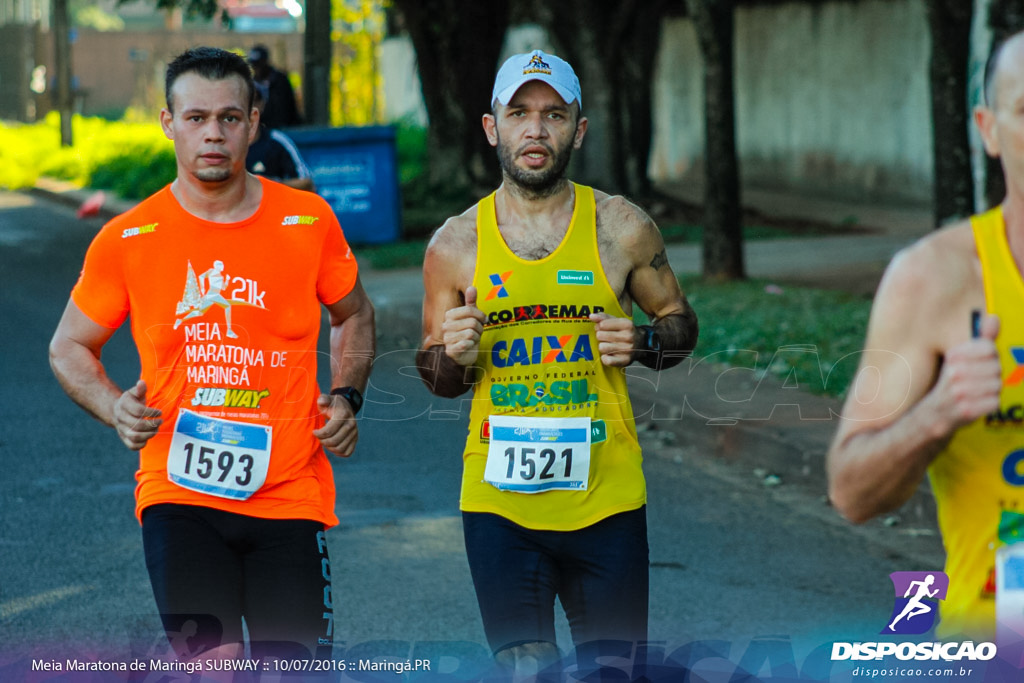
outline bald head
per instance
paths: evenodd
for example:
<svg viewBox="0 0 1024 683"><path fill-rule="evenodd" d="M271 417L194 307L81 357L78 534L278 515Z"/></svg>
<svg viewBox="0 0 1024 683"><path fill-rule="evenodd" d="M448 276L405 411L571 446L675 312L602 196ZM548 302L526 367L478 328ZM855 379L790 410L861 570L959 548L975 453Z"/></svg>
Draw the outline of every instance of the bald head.
<svg viewBox="0 0 1024 683"><path fill-rule="evenodd" d="M984 78L984 90L985 102L989 108L996 109L1001 82L1007 70L1020 70L1024 65L1024 32L1018 32L999 42L993 49L985 65Z"/></svg>

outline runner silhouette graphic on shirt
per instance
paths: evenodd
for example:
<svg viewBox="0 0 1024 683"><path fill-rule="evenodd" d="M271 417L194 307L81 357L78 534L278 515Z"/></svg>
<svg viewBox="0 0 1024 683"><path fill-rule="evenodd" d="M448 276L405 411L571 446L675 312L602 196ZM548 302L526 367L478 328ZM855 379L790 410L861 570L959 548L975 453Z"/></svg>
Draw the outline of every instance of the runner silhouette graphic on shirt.
<svg viewBox="0 0 1024 683"><path fill-rule="evenodd" d="M231 328L231 302L223 297L221 293L227 283L223 274L224 266L223 261L215 260L213 266L197 278L189 262L186 285L182 300L178 304L177 315L186 314L175 321L174 329L178 328L184 320L202 316L211 306L216 305L224 307L227 329L226 334L227 338L237 338L237 334Z"/></svg>

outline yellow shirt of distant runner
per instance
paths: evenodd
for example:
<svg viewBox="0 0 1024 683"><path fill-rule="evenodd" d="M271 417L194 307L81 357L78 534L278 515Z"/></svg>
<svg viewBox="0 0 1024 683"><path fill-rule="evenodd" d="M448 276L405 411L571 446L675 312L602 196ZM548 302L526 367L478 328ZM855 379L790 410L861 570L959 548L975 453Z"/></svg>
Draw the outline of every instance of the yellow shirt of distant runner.
<svg viewBox="0 0 1024 683"><path fill-rule="evenodd" d="M949 577L948 597L940 604L940 622L936 632L942 639L960 636L991 639L995 632L995 554L998 547L1020 541L1024 524L1024 284L1008 245L1001 206L970 219L982 269L987 312L1000 317L1000 330L996 341L1003 379L999 410L959 430L946 448L930 465L929 474L938 509L938 521L947 555L945 571Z"/></svg>
<svg viewBox="0 0 1024 683"><path fill-rule="evenodd" d="M627 317L603 271L598 253L594 193L590 187L575 185L574 215L559 248L540 260L526 260L511 252L497 226L494 193L479 202L477 216L477 257L473 283L478 292L477 305L487 316L480 343L479 378L474 390L464 461L461 503L462 511L495 513L529 529L563 531L582 529L614 514L637 509L647 502L641 454L623 368L602 365L590 313L603 312L615 317ZM582 417L591 419L591 461L586 490L551 490L535 493L501 490L483 480L490 436L489 417L506 415L533 417Z"/></svg>

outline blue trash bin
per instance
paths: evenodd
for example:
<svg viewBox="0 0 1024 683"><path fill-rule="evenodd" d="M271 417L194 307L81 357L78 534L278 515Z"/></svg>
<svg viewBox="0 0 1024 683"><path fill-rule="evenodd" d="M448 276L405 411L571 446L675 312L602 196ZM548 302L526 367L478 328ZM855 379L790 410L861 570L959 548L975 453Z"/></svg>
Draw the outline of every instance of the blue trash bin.
<svg viewBox="0 0 1024 683"><path fill-rule="evenodd" d="M395 143L395 128L391 126L370 126L366 127L290 127L284 131L295 143L311 170L317 191L331 206L337 216L348 241L354 244L381 244L399 241L401 237L400 200Z"/></svg>

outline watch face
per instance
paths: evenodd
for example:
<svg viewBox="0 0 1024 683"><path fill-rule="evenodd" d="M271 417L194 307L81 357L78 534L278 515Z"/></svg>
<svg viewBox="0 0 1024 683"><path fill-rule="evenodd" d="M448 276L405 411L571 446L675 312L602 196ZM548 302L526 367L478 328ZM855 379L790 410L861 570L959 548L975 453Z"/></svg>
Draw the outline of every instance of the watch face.
<svg viewBox="0 0 1024 683"><path fill-rule="evenodd" d="M363 398L359 391L352 387L342 387L344 388L334 389L331 393L335 395L339 395L346 399L350 404L352 408L353 414L358 413L362 406L363 402Z"/></svg>
<svg viewBox="0 0 1024 683"><path fill-rule="evenodd" d="M660 352L661 350L661 342L660 337L656 331L652 328L649 328L646 335L645 342L646 347L650 350Z"/></svg>
<svg viewBox="0 0 1024 683"><path fill-rule="evenodd" d="M358 412L361 408L363 402L361 394L357 390L353 389L346 394L346 398L349 400L352 405L354 412Z"/></svg>

